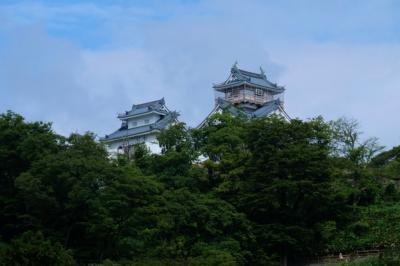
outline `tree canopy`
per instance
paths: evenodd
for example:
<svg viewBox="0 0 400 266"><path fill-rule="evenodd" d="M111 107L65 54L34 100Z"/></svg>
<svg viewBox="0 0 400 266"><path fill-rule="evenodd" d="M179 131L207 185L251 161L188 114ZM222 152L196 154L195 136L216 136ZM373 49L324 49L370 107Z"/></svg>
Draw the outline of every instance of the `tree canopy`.
<svg viewBox="0 0 400 266"><path fill-rule="evenodd" d="M289 122L278 116L249 120L224 113L213 115L202 128L192 129L182 123L178 123L159 133L158 140L162 150L162 154L150 154L144 145L136 145L129 156L110 157L104 147L92 133L61 136L52 131L51 124L25 121L23 117L10 111L0 116L0 265L68 265L96 263L106 265L275 265L300 261L313 256L361 249L392 246L399 243L400 233L395 222L398 216L399 204L398 182L400 175L400 159L398 147L383 152L376 138L362 140L357 122L343 118L333 122L325 121L320 117L306 121L295 119Z"/></svg>

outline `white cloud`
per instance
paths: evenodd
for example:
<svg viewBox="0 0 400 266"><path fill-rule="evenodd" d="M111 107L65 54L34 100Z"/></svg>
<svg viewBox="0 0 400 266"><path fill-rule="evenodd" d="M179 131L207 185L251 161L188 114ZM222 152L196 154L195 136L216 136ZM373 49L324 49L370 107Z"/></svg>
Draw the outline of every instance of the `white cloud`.
<svg viewBox="0 0 400 266"><path fill-rule="evenodd" d="M396 123L396 118L400 111L398 100L400 96L400 78L397 73L400 66L400 45L386 45L372 44L368 45L332 44L309 44L305 45L298 45L295 50L287 47L279 47L273 51L274 59L285 65L287 69L279 80L287 85L287 109L291 114L302 118L313 117L320 114L329 119L335 119L343 115L359 119L366 135L378 136L386 146L397 145L400 141L400 124Z"/></svg>
<svg viewBox="0 0 400 266"><path fill-rule="evenodd" d="M51 38L37 26L28 27L8 35L8 40L5 44L4 49L0 51L0 89L1 105L3 109L10 109L27 114L33 119L49 119L62 117L61 121L57 119L58 125L63 124L72 117L68 118L67 110L62 108L64 103L70 103L69 108L73 117L74 111L76 106L81 104L84 100L81 89L76 82L76 78L79 74L82 65L79 49L67 42L59 39Z"/></svg>
<svg viewBox="0 0 400 266"><path fill-rule="evenodd" d="M367 26L377 32L383 25L375 25L379 18L379 14L373 14L373 22L364 23L367 17L364 13L358 14L352 9L342 14L339 23L334 15L341 6L330 4L332 12L325 21L322 13L317 12L322 8L317 6L308 19L310 7L291 3L285 7L275 4L266 5L261 2L244 6L239 2L216 2L212 1L184 7L169 7L168 12L176 14L167 19L148 19L158 15L153 9L118 6L103 6L92 4L68 5L20 4L7 13L6 20L11 25L5 36L8 40L4 47L0 47L0 111L11 109L24 114L30 119L54 121L56 129L65 134L77 130L81 132L90 130L102 135L111 132L119 126L115 113L129 109L131 104L166 97L168 106L182 113L182 119L193 126L200 122L213 106L212 82L222 82L227 76L231 65L237 59L242 68L257 71L261 64L271 80L287 87L286 98L287 109L292 116L306 118L321 114L330 119L345 115L359 119L366 134L378 136L388 146L398 144L400 127L395 121L399 108L396 101L399 97L400 78L396 74L400 60L400 46L372 42L365 44L342 41L353 33L348 28L362 32ZM63 39L49 35L43 28L75 28L84 33L94 31L108 36L113 41L100 49L83 48L71 43L78 43L74 38ZM323 43L315 41L326 32L339 38L341 43L325 37ZM360 9L368 11L377 7L367 3ZM389 15L383 21L384 27L393 23ZM100 24L87 24L86 15ZM362 23L351 26L351 16ZM4 8L0 8L0 16L6 12ZM36 26L31 26L31 22L39 22Z"/></svg>
<svg viewBox="0 0 400 266"><path fill-rule="evenodd" d="M132 22L145 18L155 16L154 10L145 7L113 5L101 5L95 2L77 3L52 3L46 4L39 1L26 1L0 5L0 15L4 17L18 25L25 25L39 22L43 23L47 22L50 27L57 28L66 28L81 24L83 19L94 19L97 21L102 21L106 20Z"/></svg>

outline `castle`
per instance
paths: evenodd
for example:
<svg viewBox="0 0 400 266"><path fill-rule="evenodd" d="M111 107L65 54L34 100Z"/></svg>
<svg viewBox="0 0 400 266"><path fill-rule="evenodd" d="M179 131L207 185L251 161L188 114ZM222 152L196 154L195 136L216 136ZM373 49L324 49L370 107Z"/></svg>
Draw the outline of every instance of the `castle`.
<svg viewBox="0 0 400 266"><path fill-rule="evenodd" d="M240 114L249 119L267 116L273 113L279 114L288 120L290 120L290 118L284 109L283 100L284 87L278 85L269 81L266 76L262 68L260 66L260 73L249 72L238 68L236 62L232 67L229 77L224 82L212 85L216 94L215 103L215 107L199 126L202 127L209 117L214 114L223 110L225 110L236 116Z"/></svg>
<svg viewBox="0 0 400 266"><path fill-rule="evenodd" d="M105 144L107 149L111 154L124 153L129 154L134 144L145 143L152 153L160 153L161 151L156 138L158 132L163 129L176 122L178 114L169 110L166 106L164 98L163 99L135 105L135 103L130 110L118 115L118 117L121 121L121 127L114 132L100 139L101 142Z"/></svg>
<svg viewBox="0 0 400 266"><path fill-rule="evenodd" d="M290 121L290 118L284 109L283 101L284 87L278 85L269 81L266 76L262 68L260 68L260 73L249 72L238 68L237 63L232 66L229 76L224 82L212 85L216 94L214 108L198 127L203 127L209 117L224 110L235 116L240 115L244 116L249 119L267 116L274 113L281 115L286 119ZM166 105L163 97L162 99L135 105L135 103L130 110L118 115L118 117L121 121L121 128L99 140L105 144L108 150L111 154L122 153L129 153L134 145L140 143L144 143L152 153L160 153L161 151L156 138L158 132L172 124L178 122L177 118L178 114L169 110Z"/></svg>

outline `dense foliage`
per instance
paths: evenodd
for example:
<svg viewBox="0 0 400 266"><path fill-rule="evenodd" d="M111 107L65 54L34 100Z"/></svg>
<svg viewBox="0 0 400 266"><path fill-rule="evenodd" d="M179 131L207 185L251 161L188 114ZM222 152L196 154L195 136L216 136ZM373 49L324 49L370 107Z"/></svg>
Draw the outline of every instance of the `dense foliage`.
<svg viewBox="0 0 400 266"><path fill-rule="evenodd" d="M225 114L216 114L202 129L189 129L181 122L160 133L158 138L163 154L149 154L145 146L136 145L129 156L110 157L93 134L61 136L53 132L49 123L27 122L19 115L8 111L0 117L0 265L69 265L99 263L106 265L271 265L296 262L318 255L362 249L392 247L400 244L400 210L398 186L400 175L400 147L383 152L375 138L361 140L357 122L343 119L328 123L319 118L307 121L295 120L289 122L276 116L248 121Z"/></svg>

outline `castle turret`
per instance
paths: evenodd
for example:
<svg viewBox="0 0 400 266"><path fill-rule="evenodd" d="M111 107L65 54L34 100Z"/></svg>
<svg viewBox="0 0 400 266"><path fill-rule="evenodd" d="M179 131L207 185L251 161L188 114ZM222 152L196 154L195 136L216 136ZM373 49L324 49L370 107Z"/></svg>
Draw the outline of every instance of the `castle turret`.
<svg viewBox="0 0 400 266"><path fill-rule="evenodd" d="M223 83L215 84L213 87L217 95L222 93L223 98L231 103L239 105L246 108L256 109L268 102L279 98L285 90L283 87L269 81L266 76L262 68L260 66L260 73L249 72L238 68L236 63L231 67L231 72L227 80Z"/></svg>
<svg viewBox="0 0 400 266"><path fill-rule="evenodd" d="M232 66L229 77L224 82L215 84L213 86L216 95L215 100L215 108L199 126L199 127L203 126L209 116L215 113L224 110L229 111L232 115L236 115L239 113L246 116L250 119L252 118L263 117L273 113L280 114L289 120L290 118L284 110L283 101L283 96L285 88L269 81L264 71L260 66L260 73L251 72L244 70L238 68L237 63Z"/></svg>
<svg viewBox="0 0 400 266"><path fill-rule="evenodd" d="M169 111L165 104L164 98L159 100L138 104L134 104L130 110L117 115L121 122L121 127L114 132L100 139L106 146L110 153L126 153L128 154L133 151L134 144L145 143L152 153L160 153L161 150L158 144L156 136L159 131L167 127L173 123L177 122L178 113Z"/></svg>

